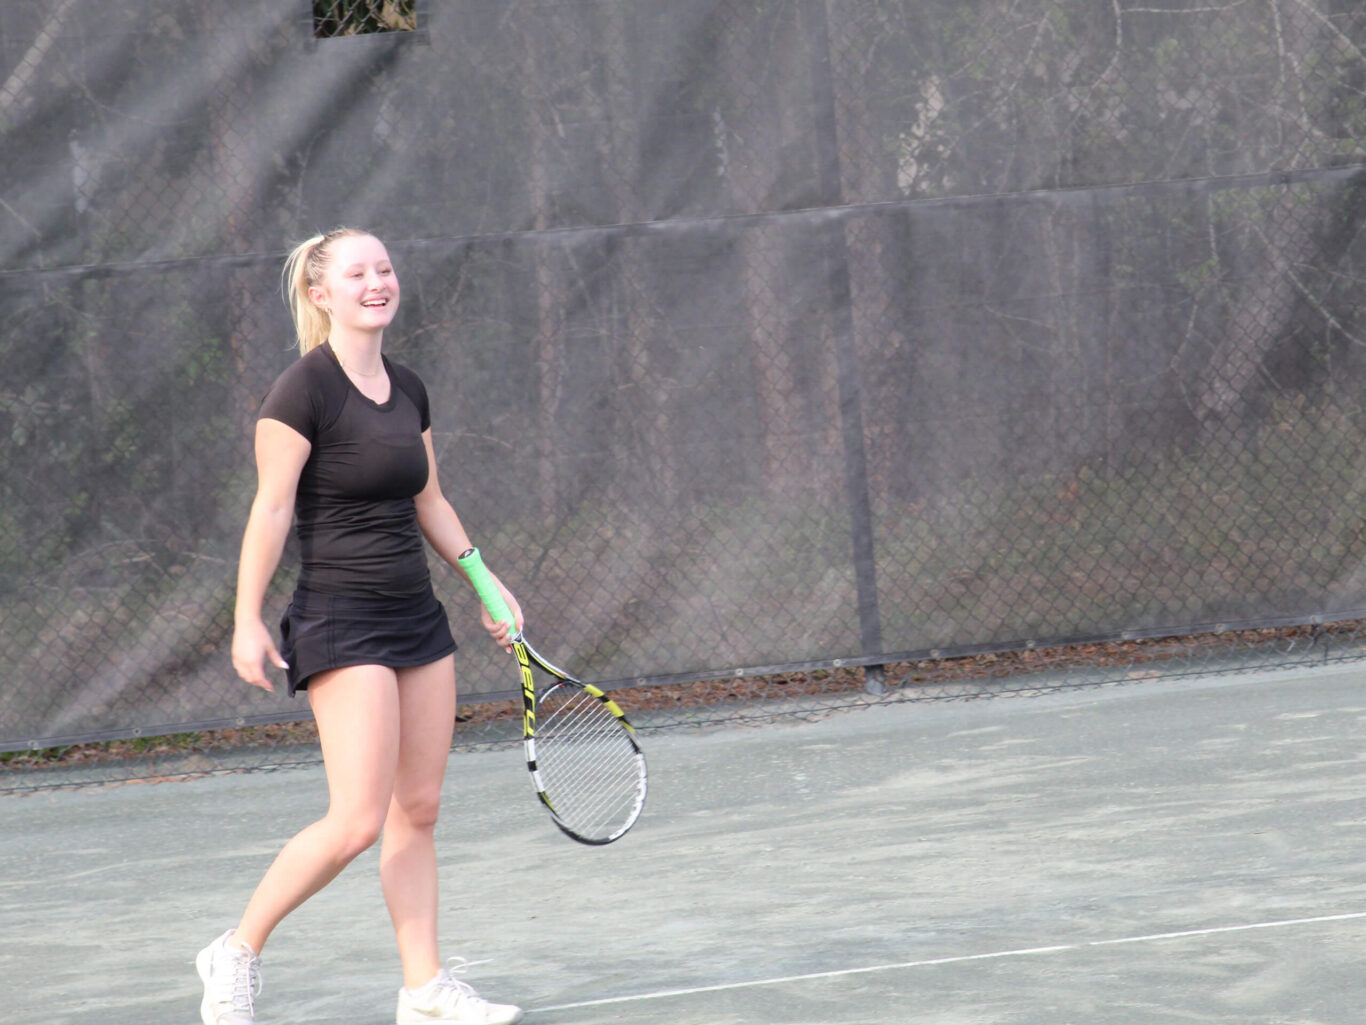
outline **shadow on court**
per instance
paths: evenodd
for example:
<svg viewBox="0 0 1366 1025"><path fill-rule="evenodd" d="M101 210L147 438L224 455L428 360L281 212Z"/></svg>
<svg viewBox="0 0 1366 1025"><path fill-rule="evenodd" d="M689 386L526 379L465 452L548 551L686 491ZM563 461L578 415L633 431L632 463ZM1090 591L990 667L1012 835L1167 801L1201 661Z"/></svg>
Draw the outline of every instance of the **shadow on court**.
<svg viewBox="0 0 1366 1025"><path fill-rule="evenodd" d="M1169 682L986 701L907 704L848 713L811 723L646 734L651 796L638 828L612 848L586 849L563 838L534 802L517 747L452 755L439 840L443 867L443 938L451 953L484 960L468 977L490 998L524 1005L528 1024L765 1025L1170 1022L1346 1023L1360 1020L1366 956L1366 783L1362 751L1366 666ZM0 1019L17 1023L131 1025L198 1021L194 952L229 925L281 842L325 806L320 767L0 798L0 975L8 992ZM372 850L279 929L265 952L259 1023L392 1023L398 972Z"/></svg>

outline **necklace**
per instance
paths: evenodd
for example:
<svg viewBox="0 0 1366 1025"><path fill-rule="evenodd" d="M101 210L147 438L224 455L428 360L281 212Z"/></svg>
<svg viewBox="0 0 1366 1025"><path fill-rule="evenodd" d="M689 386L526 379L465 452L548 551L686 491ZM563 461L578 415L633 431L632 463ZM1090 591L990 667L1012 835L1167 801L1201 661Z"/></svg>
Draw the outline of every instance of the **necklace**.
<svg viewBox="0 0 1366 1025"><path fill-rule="evenodd" d="M334 347L332 351L336 357L339 364L345 372L368 378L378 377L384 374L384 370L382 358L380 368L372 372L365 372L355 368L349 367L340 354Z"/></svg>

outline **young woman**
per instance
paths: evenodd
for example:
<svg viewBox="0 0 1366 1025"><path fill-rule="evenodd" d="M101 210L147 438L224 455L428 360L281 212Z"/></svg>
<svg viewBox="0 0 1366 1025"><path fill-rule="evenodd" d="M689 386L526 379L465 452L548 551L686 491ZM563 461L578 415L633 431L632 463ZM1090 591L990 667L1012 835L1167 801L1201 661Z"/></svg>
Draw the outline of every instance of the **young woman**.
<svg viewBox="0 0 1366 1025"><path fill-rule="evenodd" d="M366 232L342 228L300 244L285 265L286 286L302 355L275 383L261 407L254 440L259 482L241 547L232 656L234 668L247 683L273 691L265 663L285 670L290 693L305 689L317 723L329 793L328 812L289 840L261 880L237 925L200 952L195 963L204 984L203 1025L251 1025L260 984L260 953L275 926L382 836L380 875L403 969L396 1023L512 1023L522 1016L517 1007L490 1003L441 965L437 936L437 873L434 832L456 707L452 638L443 608L433 594L423 539L451 566L472 544L438 485L426 391L416 374L382 356L383 335L400 303L399 283L384 244ZM291 524L296 524L302 559L296 591L282 621L279 649L262 619L262 599L278 565ZM498 644L510 644L510 628L481 613L483 624ZM521 609L500 585L520 629Z"/></svg>

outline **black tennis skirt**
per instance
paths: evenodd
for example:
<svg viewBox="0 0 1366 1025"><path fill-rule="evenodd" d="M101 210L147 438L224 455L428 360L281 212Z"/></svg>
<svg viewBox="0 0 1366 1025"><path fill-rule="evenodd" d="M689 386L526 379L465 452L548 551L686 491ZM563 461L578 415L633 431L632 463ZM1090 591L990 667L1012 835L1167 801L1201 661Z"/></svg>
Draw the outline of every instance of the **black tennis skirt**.
<svg viewBox="0 0 1366 1025"><path fill-rule="evenodd" d="M288 664L287 677L290 695L307 688L310 677L327 670L357 665L380 665L394 668L427 665L457 650L444 608L429 588L425 594L404 598L339 596L296 590L281 620L281 654Z"/></svg>

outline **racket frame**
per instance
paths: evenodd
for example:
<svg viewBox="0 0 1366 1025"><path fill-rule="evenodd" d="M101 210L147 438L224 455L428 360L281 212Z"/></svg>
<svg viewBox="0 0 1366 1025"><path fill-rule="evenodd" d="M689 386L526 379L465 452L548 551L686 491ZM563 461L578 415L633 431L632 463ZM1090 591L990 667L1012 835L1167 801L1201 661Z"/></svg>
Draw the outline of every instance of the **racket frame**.
<svg viewBox="0 0 1366 1025"><path fill-rule="evenodd" d="M521 674L523 703L523 747L528 771L538 798L562 832L578 842L591 846L602 846L617 840L634 825L642 811L646 793L647 779L644 755L636 739L636 731L618 704L605 692L593 685L578 679L542 657L520 632L512 640L513 652ZM560 815L542 777L536 753L537 717L540 699L533 672L533 665L557 680L547 691L566 685L579 689L601 703L625 731L624 737L629 743L638 762L639 781L635 803L627 819L607 837L585 836L571 827Z"/></svg>

